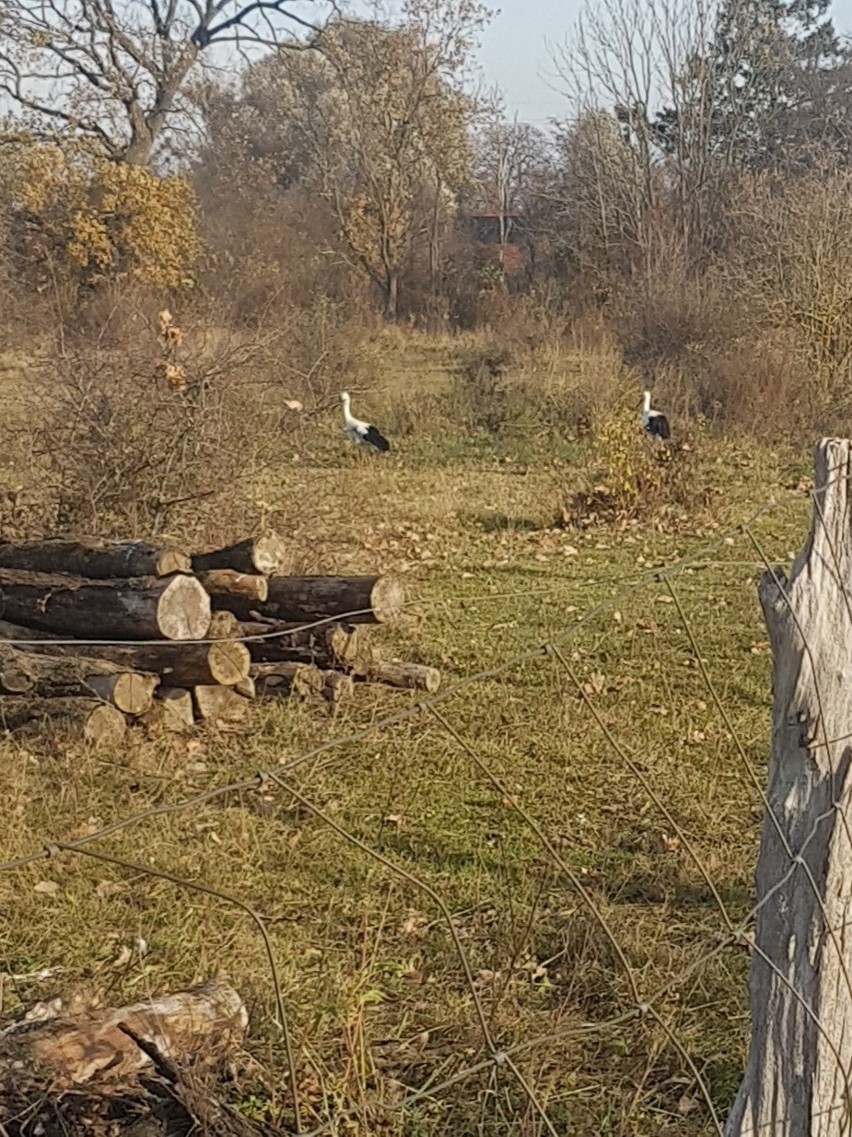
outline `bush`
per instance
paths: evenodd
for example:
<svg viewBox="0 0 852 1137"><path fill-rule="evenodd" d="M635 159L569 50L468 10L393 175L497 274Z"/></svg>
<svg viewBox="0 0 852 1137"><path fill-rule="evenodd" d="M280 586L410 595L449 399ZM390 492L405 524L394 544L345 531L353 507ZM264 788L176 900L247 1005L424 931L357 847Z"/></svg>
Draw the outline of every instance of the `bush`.
<svg viewBox="0 0 852 1137"><path fill-rule="evenodd" d="M686 436L681 428L676 431L676 438L664 444L642 431L637 410L636 389L625 396L617 410L597 431L590 446L580 488L572 493L560 510L562 524L584 526L601 522L652 521L664 525L685 511L691 511L708 503L710 486L702 474L698 459L696 430Z"/></svg>

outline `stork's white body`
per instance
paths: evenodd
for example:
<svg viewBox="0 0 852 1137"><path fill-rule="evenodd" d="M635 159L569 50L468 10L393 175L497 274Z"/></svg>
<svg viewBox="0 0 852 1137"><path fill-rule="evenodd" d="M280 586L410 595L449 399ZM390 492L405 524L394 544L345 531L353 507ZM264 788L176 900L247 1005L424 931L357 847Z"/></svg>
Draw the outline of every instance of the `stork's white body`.
<svg viewBox="0 0 852 1137"><path fill-rule="evenodd" d="M348 392L344 391L341 395L345 432L351 441L360 445L370 447L383 453L390 449L390 445L387 440L375 426L362 420L355 418L350 412L350 397Z"/></svg>
<svg viewBox="0 0 852 1137"><path fill-rule="evenodd" d="M645 391L643 395L643 406L641 420L643 429L648 433L664 441L670 439L670 429L668 421L664 414L651 408L651 391Z"/></svg>

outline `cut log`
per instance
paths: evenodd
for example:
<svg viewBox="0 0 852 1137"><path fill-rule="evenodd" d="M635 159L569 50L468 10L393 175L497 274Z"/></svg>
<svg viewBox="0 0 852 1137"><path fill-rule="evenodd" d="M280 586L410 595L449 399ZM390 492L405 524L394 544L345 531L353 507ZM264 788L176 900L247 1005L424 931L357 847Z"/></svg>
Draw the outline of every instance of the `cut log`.
<svg viewBox="0 0 852 1137"><path fill-rule="evenodd" d="M286 696L293 695L302 699L321 694L325 683L323 672L312 664L294 662L254 663L251 668L258 696Z"/></svg>
<svg viewBox="0 0 852 1137"><path fill-rule="evenodd" d="M181 688L161 687L157 691L152 708L142 716L142 721L146 727L173 733L180 733L192 727L195 720L191 691Z"/></svg>
<svg viewBox="0 0 852 1137"><path fill-rule="evenodd" d="M7 1093L35 1078L38 1071L48 1075L52 1092L62 1092L87 1084L113 1089L118 1085L133 1085L138 1075L154 1069L152 1053L172 1063L193 1059L207 1065L217 1065L242 1046L248 1022L246 1009L237 991L216 979L194 988L152 998L116 1009L59 1013L45 1021L24 1021L4 1033L0 1042L0 1092Z"/></svg>
<svg viewBox="0 0 852 1137"><path fill-rule="evenodd" d="M239 639L241 635L240 624L234 614L228 611L213 610L206 637L210 640L228 640Z"/></svg>
<svg viewBox="0 0 852 1137"><path fill-rule="evenodd" d="M251 676L247 676L239 681L238 683L233 685L233 691L244 698L251 699L255 699L257 694L255 681Z"/></svg>
<svg viewBox="0 0 852 1137"><path fill-rule="evenodd" d="M388 623L399 617L404 608L404 591L400 580L387 576L334 577L330 576L279 576L270 576L268 600L264 603L251 602L235 596L217 598L219 603L233 612L242 620L253 620L255 612L262 617L288 622L308 622L329 619L344 619L350 623Z"/></svg>
<svg viewBox="0 0 852 1137"><path fill-rule="evenodd" d="M109 542L56 540L52 539L19 544L0 543L0 568L43 573L64 573L92 579L131 578L148 576L159 577L191 571L190 557L181 549L140 541Z"/></svg>
<svg viewBox="0 0 852 1137"><path fill-rule="evenodd" d="M97 696L127 714L137 715L145 712L151 705L153 692L159 682L158 675L123 670L117 665L99 660L90 660L60 655L42 655L16 649L8 644L0 643L0 691L6 694L29 694L47 697L79 696L86 697Z"/></svg>
<svg viewBox="0 0 852 1137"><path fill-rule="evenodd" d="M0 611L5 619L48 632L93 640L138 639L192 640L203 638L209 626L211 613L210 597L197 579L188 575L178 574L160 579L146 578L118 581L85 581L79 578L0 569Z"/></svg>
<svg viewBox="0 0 852 1137"><path fill-rule="evenodd" d="M277 535L269 534L265 536L246 539L228 547L203 553L194 554L191 559L192 568L197 574L216 569L230 569L241 573L267 575L285 573L287 568L287 550L284 542Z"/></svg>
<svg viewBox="0 0 852 1137"><path fill-rule="evenodd" d="M152 706L154 692L159 683L159 675L136 672L119 672L111 675L93 675L88 677L87 683L97 696L126 714L134 717L146 713Z"/></svg>
<svg viewBox="0 0 852 1137"><path fill-rule="evenodd" d="M95 747L117 746L124 739L127 724L124 715L114 707L97 699L67 697L63 698L30 698L26 696L0 698L0 723L5 729L12 730L33 724L37 725L48 723L68 734Z"/></svg>
<svg viewBox="0 0 852 1137"><path fill-rule="evenodd" d="M248 706L248 700L235 692L232 687L209 685L196 685L192 690L195 711L198 718L205 721L238 722L245 718Z"/></svg>
<svg viewBox="0 0 852 1137"><path fill-rule="evenodd" d="M439 689L442 675L438 669L425 665L395 660L385 660L373 658L363 672L356 669L355 674L369 682L380 683L395 687L422 691L433 693Z"/></svg>
<svg viewBox="0 0 852 1137"><path fill-rule="evenodd" d="M849 1090L846 1072L852 1065L852 939L846 932L852 909L852 845L848 820L852 812L852 751L848 742L852 721L852 610L848 592L852 571L852 442L825 439L815 448L814 509L809 537L786 578L781 569L764 574L758 587L772 650L773 729L765 801L766 808L756 873L756 926L749 984L752 1017L749 1055L743 1081L725 1128L727 1137L836 1137L849 1128Z"/></svg>
<svg viewBox="0 0 852 1137"><path fill-rule="evenodd" d="M297 662L316 662L326 668L349 668L359 655L361 642L357 628L335 623L309 628L296 624L273 621L268 624L259 622L240 622L239 629L240 638L253 637L265 637L246 640L253 660L260 662L288 661ZM274 637L267 638L274 632Z"/></svg>
<svg viewBox="0 0 852 1137"><path fill-rule="evenodd" d="M323 685L320 693L328 703L335 705L344 699L351 697L354 692L354 681L351 675L335 671L322 671Z"/></svg>
<svg viewBox="0 0 852 1137"><path fill-rule="evenodd" d="M144 645L120 644L89 644L71 641L54 643L48 634L0 621L0 638L25 652L106 661L114 665L112 669L154 673L163 677L169 687L191 687L198 684L233 685L248 676L251 659L248 649L238 642L220 640L197 643L168 642Z"/></svg>
<svg viewBox="0 0 852 1137"><path fill-rule="evenodd" d="M223 597L239 597L245 600L262 603L266 601L268 596L268 586L267 577L261 575L244 573L229 569L217 569L198 573L197 577L214 601L213 607L225 607L216 603Z"/></svg>

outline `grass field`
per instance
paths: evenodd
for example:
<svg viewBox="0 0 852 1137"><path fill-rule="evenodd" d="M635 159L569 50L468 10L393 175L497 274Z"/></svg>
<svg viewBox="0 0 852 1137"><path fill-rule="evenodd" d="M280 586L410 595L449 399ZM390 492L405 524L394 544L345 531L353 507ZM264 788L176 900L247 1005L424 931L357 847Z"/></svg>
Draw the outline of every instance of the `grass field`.
<svg viewBox="0 0 852 1137"><path fill-rule="evenodd" d="M256 705L248 732L202 734L188 741L143 741L105 757L66 748L61 739L0 743L1 861L86 835L109 822L186 799L268 768L283 779L130 825L71 854L0 873L2 969L11 976L62 967L50 984L3 980L3 1012L72 987L95 990L112 1003L187 984L222 970L250 1003L250 1046L230 1093L241 1110L286 1129L295 1119L270 965L258 930L230 896L254 907L267 929L296 1051L303 1130L354 1134L695 1135L716 1132L738 1086L747 1035L747 952L723 944L729 927L748 917L761 814L759 794L769 740L770 662L755 586L763 562L786 563L805 539L810 501L798 486L809 456L753 455L722 445L707 462L717 491L710 506L670 527L551 528L576 446L514 436L456 441L406 435L389 460L358 461L335 439L336 417L322 459L288 464L262 494L274 511L284 501L307 570L388 570L404 575L413 605L403 627L377 633L402 656L440 666L447 694L430 710L410 694L365 687L332 718L319 705ZM154 869L215 887L220 898L150 874ZM778 500L749 530L726 535L772 497ZM490 1047L509 1054L494 1064Z"/></svg>

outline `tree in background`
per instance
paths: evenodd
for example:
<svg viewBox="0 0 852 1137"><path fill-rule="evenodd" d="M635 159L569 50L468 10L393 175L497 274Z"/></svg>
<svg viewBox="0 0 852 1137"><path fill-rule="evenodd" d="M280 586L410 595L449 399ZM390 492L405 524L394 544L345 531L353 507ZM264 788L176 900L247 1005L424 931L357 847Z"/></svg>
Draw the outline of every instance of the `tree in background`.
<svg viewBox="0 0 852 1137"><path fill-rule="evenodd" d="M59 132L91 140L105 158L148 166L167 127L181 108L186 84L203 55L217 45L236 52L253 47L302 48L301 31L315 35L321 26L322 2L316 2L318 24L308 23L287 0L134 0L128 3L114 0L0 0L0 91L22 115L24 127L49 138Z"/></svg>
<svg viewBox="0 0 852 1137"><path fill-rule="evenodd" d="M671 100L652 120L653 137L668 155L682 150L682 134L701 129L708 153L727 169L760 170L787 164L790 151L790 126L820 87L814 84L815 76L834 71L844 58L828 12L831 0L723 0L715 12L710 42L698 45L682 65L678 86L679 100Z"/></svg>
<svg viewBox="0 0 852 1137"><path fill-rule="evenodd" d="M477 0L405 0L399 22L389 26L378 18L335 21L311 40L311 53L270 56L248 69L230 113L244 139L247 154L264 163L282 189L298 187L320 196L330 211L338 236L336 250L376 288L385 318L394 319L398 315L400 278L418 245L427 251L433 273L437 273L439 257L436 247L441 217L450 209L471 171L468 129L476 105L464 88L465 68L487 12Z"/></svg>

